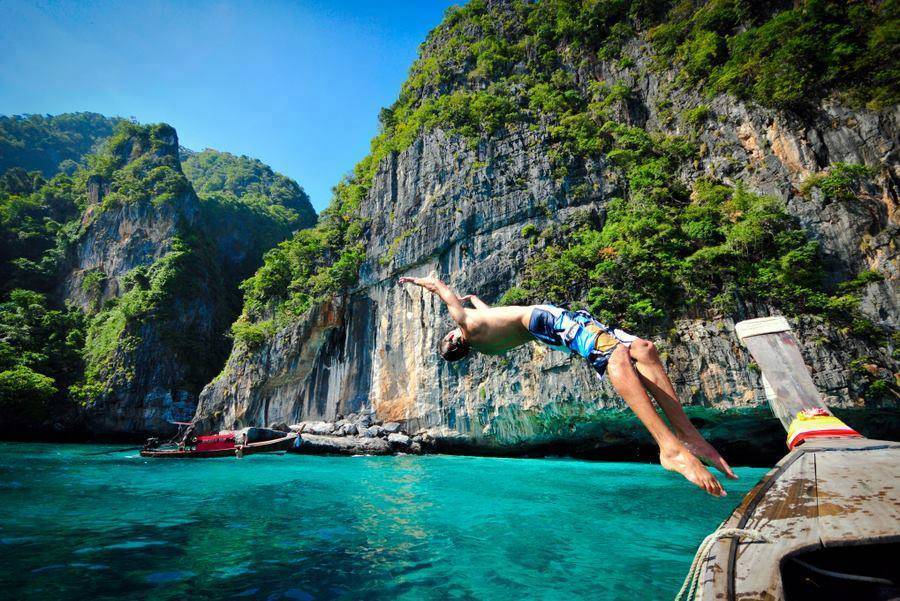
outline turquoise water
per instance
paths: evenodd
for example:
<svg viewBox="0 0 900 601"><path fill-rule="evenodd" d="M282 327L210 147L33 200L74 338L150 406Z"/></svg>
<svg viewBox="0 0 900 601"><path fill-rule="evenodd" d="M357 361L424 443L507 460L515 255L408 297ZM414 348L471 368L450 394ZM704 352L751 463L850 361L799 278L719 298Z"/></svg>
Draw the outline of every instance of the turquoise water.
<svg viewBox="0 0 900 601"><path fill-rule="evenodd" d="M331 458L288 455L190 461L141 459L134 451L103 453L116 447L0 443L0 589L8 599L326 599L671 599L679 587L698 543L727 515L766 470L740 468L741 481L726 484L730 494L724 501L708 497L658 466L644 464L432 456Z"/></svg>

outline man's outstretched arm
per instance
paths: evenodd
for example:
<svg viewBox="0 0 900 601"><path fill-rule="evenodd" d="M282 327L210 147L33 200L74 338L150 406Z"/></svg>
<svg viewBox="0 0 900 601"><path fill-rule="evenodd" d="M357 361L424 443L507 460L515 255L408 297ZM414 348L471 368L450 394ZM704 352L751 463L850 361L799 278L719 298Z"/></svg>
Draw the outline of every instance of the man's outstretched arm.
<svg viewBox="0 0 900 601"><path fill-rule="evenodd" d="M464 329L466 320L466 312L459 297L445 284L434 276L429 276L424 278L402 277L399 279L399 283L411 283L424 288L439 296L447 306L453 320Z"/></svg>

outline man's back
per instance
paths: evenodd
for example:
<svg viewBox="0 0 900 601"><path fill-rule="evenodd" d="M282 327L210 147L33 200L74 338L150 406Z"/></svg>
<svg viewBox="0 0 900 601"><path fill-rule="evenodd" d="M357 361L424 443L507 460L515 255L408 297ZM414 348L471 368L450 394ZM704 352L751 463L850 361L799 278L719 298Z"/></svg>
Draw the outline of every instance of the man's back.
<svg viewBox="0 0 900 601"><path fill-rule="evenodd" d="M473 348L484 354L500 354L510 349L535 339L528 331L529 320L534 306L503 306L496 307L465 309L465 331L467 339Z"/></svg>

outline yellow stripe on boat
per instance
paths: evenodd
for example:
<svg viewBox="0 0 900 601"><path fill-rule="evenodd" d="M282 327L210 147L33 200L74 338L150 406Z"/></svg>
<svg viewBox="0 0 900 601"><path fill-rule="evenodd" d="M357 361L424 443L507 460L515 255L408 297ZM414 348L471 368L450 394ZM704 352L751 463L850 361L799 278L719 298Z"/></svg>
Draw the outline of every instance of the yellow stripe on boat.
<svg viewBox="0 0 900 601"><path fill-rule="evenodd" d="M861 435L836 417L821 410L799 412L789 426L787 441L788 447L792 449L797 445L809 438L828 437L861 437Z"/></svg>

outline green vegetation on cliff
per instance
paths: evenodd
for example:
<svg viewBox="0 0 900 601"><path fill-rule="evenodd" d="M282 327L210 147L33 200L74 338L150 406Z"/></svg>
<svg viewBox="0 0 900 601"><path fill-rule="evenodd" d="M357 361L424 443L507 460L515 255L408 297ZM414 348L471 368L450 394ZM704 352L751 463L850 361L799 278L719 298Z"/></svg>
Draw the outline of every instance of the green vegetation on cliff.
<svg viewBox="0 0 900 601"><path fill-rule="evenodd" d="M625 197L610 199L602 228L585 218L551 228L540 236L548 241L542 251L529 260L519 286L510 289L501 300L501 304L550 302L585 306L608 323L650 331L664 327L673 316L749 315L757 303L778 307L787 314L819 313L852 329L856 334L879 336L869 321L860 314L858 293L865 284L881 277L868 272L834 290L826 289L818 242L809 239L805 231L779 200L705 178L694 181L690 189L672 175L693 153L686 141L619 124L609 124L603 129L614 137L607 160L625 173ZM835 197L855 198L868 171L863 166L838 164L828 174L811 177L807 184Z"/></svg>
<svg viewBox="0 0 900 601"><path fill-rule="evenodd" d="M821 0L802 0L786 10L775 11L785 3L775 1L711 0L696 8L692 2L678 2L662 22L649 31L661 62L677 61L682 67L681 75L689 86L704 82L710 93L727 92L771 107L800 108L834 91L839 91L855 103L867 103L874 108L895 104L900 98L900 70L896 58L900 49L900 2L893 0L880 2Z"/></svg>
<svg viewBox="0 0 900 601"><path fill-rule="evenodd" d="M356 172L335 187L333 203L322 213L316 226L299 232L292 238L266 253L263 266L250 278L241 285L245 295L244 313L231 329L237 339L245 342L258 343L271 328L270 323L256 324L298 315L306 311L314 301L323 299L354 284L364 257L364 221L357 216L359 206L371 182L371 176L360 172L359 167Z"/></svg>
<svg viewBox="0 0 900 601"><path fill-rule="evenodd" d="M80 401L87 403L112 391L113 387L128 388L137 376L134 364L150 359L139 354L150 349L164 349L167 359L184 374L178 386L198 392L223 362L229 349L222 336L241 307L236 284L258 267L263 253L298 229L315 223L315 214L302 187L258 161L210 150L199 153L184 151L185 167L182 171L175 132L167 125L141 126L123 123L99 154L89 158L92 174L111 184L99 207L104 209L130 202L150 202L159 206L178 199L180 204L198 201L199 215L191 222L179 223L179 236L172 241L170 251L150 265L137 266L121 280L120 296L107 302L90 320L85 348L85 385L78 390ZM195 201L192 184L200 190Z"/></svg>
<svg viewBox="0 0 900 601"><path fill-rule="evenodd" d="M105 141L100 152L87 157L89 173L109 188L103 195L99 209L104 210L124 204L152 201L157 206L171 202L192 192L190 184L182 172L179 160L177 138L174 128L166 124L144 125L123 121L118 124L113 135Z"/></svg>
<svg viewBox="0 0 900 601"><path fill-rule="evenodd" d="M57 175L47 182L38 171L28 172L15 166L0 176L0 299L13 288L30 288L46 292L51 287L61 249L61 242L76 229L85 195L83 191L84 179L63 174Z"/></svg>
<svg viewBox="0 0 900 601"><path fill-rule="evenodd" d="M822 273L817 257L818 243L810 241L778 200L708 181L697 181L692 191L677 190L667 202L649 202L640 195L611 199L603 228L576 221L551 234L566 241L563 245L552 244L528 263L520 285L506 293L501 303L547 301L586 306L605 321L628 328L662 326L670 316L681 314L701 316L709 309L727 315L746 309L745 302L763 302L778 306L788 313L818 312L829 308L829 302L821 287Z"/></svg>
<svg viewBox="0 0 900 601"><path fill-rule="evenodd" d="M429 34L396 103L381 113L382 133L372 143L375 162L391 151L403 150L424 130L441 127L472 138L490 134L515 121L549 125L556 136L583 155L596 150L597 118L613 101L627 98L629 90L592 79L599 62L619 58L624 45L633 38L649 39L660 63L678 65L684 85L704 85L708 93L725 92L748 98L766 106L796 108L836 91L878 106L897 103L900 73L894 57L900 49L900 4L895 0L878 3L805 0L789 10L779 10L783 3L740 0L711 0L704 2L601 0L578 2L566 0L519 1L497 4L474 0L462 8L450 8L443 23Z"/></svg>
<svg viewBox="0 0 900 601"><path fill-rule="evenodd" d="M201 152L193 152L182 149L182 169L200 198L215 198L224 203L240 203L259 212L264 212L271 218L294 230L312 226L316 220L316 215L303 188L290 178L275 172L267 165L256 159L208 149Z"/></svg>
<svg viewBox="0 0 900 601"><path fill-rule="evenodd" d="M80 163L83 157L94 150L98 143L112 134L115 125L121 120L117 118L110 118L94 113L65 113L54 116L31 115L13 116L0 116L0 174L15 166L28 171L39 170L45 178L51 177L61 170L71 174Z"/></svg>
<svg viewBox="0 0 900 601"><path fill-rule="evenodd" d="M228 300L227 279L221 270L221 263L209 241L201 234L185 232L185 238L174 238L170 251L151 264L135 268L123 278L121 295L107 302L103 308L89 319L84 347L85 383L77 390L79 400L88 403L114 385L122 387L135 378L133 354L144 344L142 361L164 360L178 366L185 374L181 386L198 391L207 383L213 369L223 361L227 353L220 336L230 317ZM154 358L145 354L158 349L166 351L164 357Z"/></svg>
<svg viewBox="0 0 900 601"><path fill-rule="evenodd" d="M77 157L79 164L69 173L59 173L47 181L39 171L27 171L20 166L10 167L0 178L0 296L17 287L47 292L57 283L58 272L68 247L84 233L83 214L89 203L89 183L102 189L100 206L92 208L95 213L116 205L150 200L159 205L190 192L190 186L178 165L176 137L173 128L164 125L142 126L125 121L109 121L112 136L103 141L93 141L98 148L96 153ZM27 163L30 155L13 153L7 161ZM57 118L47 118L47 122L56 124Z"/></svg>
<svg viewBox="0 0 900 601"><path fill-rule="evenodd" d="M241 280L252 274L260 265L262 255L295 232L311 227L316 223L317 217L306 193L295 181L275 172L259 160L208 149L197 153L182 149L182 168L202 201L200 221L213 238L219 240L238 238L253 246L246 253L246 260L239 265L237 274Z"/></svg>
<svg viewBox="0 0 900 601"><path fill-rule="evenodd" d="M873 170L863 165L842 163L835 163L824 173L812 174L806 178L799 189L802 194L807 195L814 189L818 189L827 200L852 202L858 198L859 190L862 183L874 175Z"/></svg>
<svg viewBox="0 0 900 601"><path fill-rule="evenodd" d="M88 181L106 191L95 211L126 203L148 200L162 204L191 189L166 145L175 139L173 130L167 126L141 126L121 120L106 120L97 116L96 120L109 126L88 142L82 139L67 149L72 152L85 152L97 147L97 153L74 156L71 168L46 181L39 171L26 172L22 167L11 167L0 178L0 238L4 243L0 263L0 297L4 302L0 307L0 354L4 355L2 385L11 418L3 427L35 425L53 416L65 416L77 401L91 396L97 343L88 335L91 348L85 351L86 332L91 332L81 311L75 307L60 308L64 301L55 295L70 246L87 232L81 218L89 203ZM48 148L60 144L60 134L53 128L66 121L65 117L28 120L44 127L30 129L26 150L19 154L16 148L8 160L14 164L34 162L34 147L46 153ZM106 276L101 270L89 273L82 284L82 292L96 295ZM107 310L96 305L91 309L103 313ZM85 380L85 352L89 371ZM118 338L107 341L110 346L118 343ZM99 134L111 136L101 142Z"/></svg>
<svg viewBox="0 0 900 601"><path fill-rule="evenodd" d="M76 309L58 310L51 307L46 295L31 291L18 289L11 292L5 302L0 303L0 423L5 428L31 424L65 413L69 389L79 380L82 367L81 350L84 340L84 327L82 313Z"/></svg>
<svg viewBox="0 0 900 601"><path fill-rule="evenodd" d="M0 423L4 427L34 426L109 394L127 393L152 371L154 361L170 365L181 380L164 385L198 392L221 365L229 350L224 334L241 307L238 283L258 268L263 253L296 230L315 222L315 214L301 186L252 159L211 151L189 155L189 172L203 188L198 200L180 164L176 131L166 124L141 125L125 121L97 119L110 126L89 141L72 141L66 150L72 158L70 167L48 179L39 171L29 171L19 165L33 165L36 150L60 152L64 118L2 119L3 126L15 125L27 150L20 153L16 145L4 159L15 165L0 175ZM139 264L118 281L117 296L102 300L111 276L98 267L81 275L80 292L87 298L86 315L74 307L63 308L68 299L59 297L61 279L78 266L72 264L75 245L96 234L92 228L103 213L136 204L152 205L163 222L174 222L177 232L169 243L169 251L150 264ZM111 215L113 220L129 220L128 211ZM103 244L128 244L114 237ZM93 154L72 154L94 148Z"/></svg>

